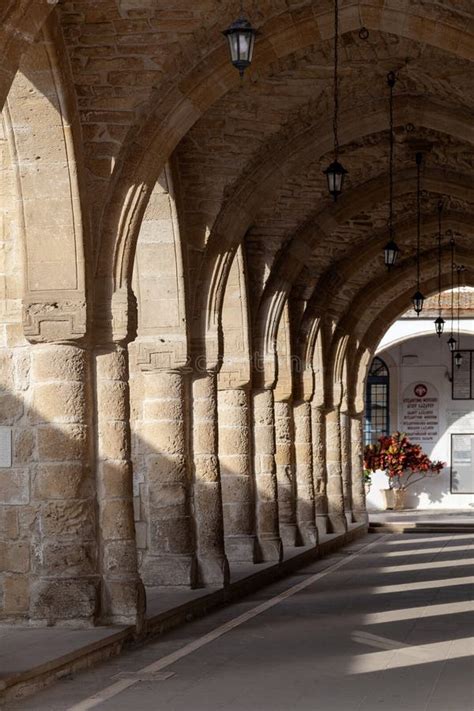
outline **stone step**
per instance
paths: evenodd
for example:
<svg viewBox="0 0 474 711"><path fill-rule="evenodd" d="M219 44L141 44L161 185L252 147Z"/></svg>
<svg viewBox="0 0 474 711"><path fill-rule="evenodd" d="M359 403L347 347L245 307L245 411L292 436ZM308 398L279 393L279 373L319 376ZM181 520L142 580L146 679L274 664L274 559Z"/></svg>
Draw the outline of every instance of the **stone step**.
<svg viewBox="0 0 474 711"><path fill-rule="evenodd" d="M371 522L369 526L369 533L415 533L419 534L432 533L434 534L439 533L474 533L474 522L433 522L395 521L390 522Z"/></svg>

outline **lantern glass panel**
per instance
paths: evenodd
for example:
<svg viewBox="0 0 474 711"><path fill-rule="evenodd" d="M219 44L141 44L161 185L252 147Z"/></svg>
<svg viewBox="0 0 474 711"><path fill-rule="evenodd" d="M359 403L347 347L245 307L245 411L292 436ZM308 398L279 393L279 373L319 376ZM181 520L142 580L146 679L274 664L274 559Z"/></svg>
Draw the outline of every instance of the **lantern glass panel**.
<svg viewBox="0 0 474 711"><path fill-rule="evenodd" d="M344 178L347 172L344 168L338 161L334 161L324 172L327 179L328 190L331 195L335 197L342 193Z"/></svg>
<svg viewBox="0 0 474 711"><path fill-rule="evenodd" d="M435 320L435 328L436 332L439 337L442 335L444 328L445 322L443 318L439 317Z"/></svg>
<svg viewBox="0 0 474 711"><path fill-rule="evenodd" d="M451 336L448 340L448 346L450 351L453 352L455 351L456 347L456 339L455 339L452 337Z"/></svg>
<svg viewBox="0 0 474 711"><path fill-rule="evenodd" d="M399 249L395 242L392 240L384 247L384 262L387 267L393 266L396 262L399 254Z"/></svg>
<svg viewBox="0 0 474 711"><path fill-rule="evenodd" d="M233 63L237 62L240 58L239 49L240 49L239 36L240 33L236 32L231 32L233 33L229 33L228 37L231 59Z"/></svg>
<svg viewBox="0 0 474 711"><path fill-rule="evenodd" d="M418 314L422 311L424 302L424 296L420 293L422 292L417 291L412 297L413 307L416 313Z"/></svg>

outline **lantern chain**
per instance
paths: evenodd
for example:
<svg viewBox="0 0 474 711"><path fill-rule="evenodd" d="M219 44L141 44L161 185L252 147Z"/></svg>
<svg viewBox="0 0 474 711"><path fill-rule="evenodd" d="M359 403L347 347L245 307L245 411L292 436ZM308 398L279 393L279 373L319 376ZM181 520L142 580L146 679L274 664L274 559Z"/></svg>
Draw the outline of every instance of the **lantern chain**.
<svg viewBox="0 0 474 711"><path fill-rule="evenodd" d="M334 143L335 160L338 160L339 151L338 130L338 114L339 110L338 91L338 50L339 16L338 0L334 0L334 26L335 30L334 49L334 116L333 121Z"/></svg>
<svg viewBox="0 0 474 711"><path fill-rule="evenodd" d="M451 253L451 287L452 285L451 292L451 338L453 338L454 332L454 292L455 288L454 275L454 263L455 245L455 241L452 237L450 241Z"/></svg>
<svg viewBox="0 0 474 711"><path fill-rule="evenodd" d="M461 275L465 270L465 266L457 264L456 268L457 272L457 324L458 338L457 347L458 353L460 350L460 316L461 304L460 306L461 298Z"/></svg>
<svg viewBox="0 0 474 711"><path fill-rule="evenodd" d="M441 223L442 217L443 204L441 200L438 203L438 304L439 318L441 318L442 309L441 304L441 299L442 277L441 273L442 261L442 221Z"/></svg>
<svg viewBox="0 0 474 711"><path fill-rule="evenodd" d="M420 254L421 232L421 168L422 156L421 152L416 154L417 174L417 286L418 292L420 289Z"/></svg>
<svg viewBox="0 0 474 711"><path fill-rule="evenodd" d="M389 164L389 231L390 239L393 239L393 176L394 154L394 131L393 108L393 91L396 79L394 72L389 72L387 79L390 90L390 105L389 109L390 135Z"/></svg>

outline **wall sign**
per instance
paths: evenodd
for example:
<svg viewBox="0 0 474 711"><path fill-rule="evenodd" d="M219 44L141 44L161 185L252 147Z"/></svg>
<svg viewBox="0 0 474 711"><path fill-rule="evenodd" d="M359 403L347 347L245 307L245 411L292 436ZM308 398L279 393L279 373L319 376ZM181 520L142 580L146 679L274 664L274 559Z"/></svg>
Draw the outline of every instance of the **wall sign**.
<svg viewBox="0 0 474 711"><path fill-rule="evenodd" d="M474 434L451 434L451 493L456 494L474 494Z"/></svg>
<svg viewBox="0 0 474 711"><path fill-rule="evenodd" d="M437 389L431 384L421 381L412 383L406 387L403 396L402 429L413 442L433 443L438 439L439 431L439 399Z"/></svg>

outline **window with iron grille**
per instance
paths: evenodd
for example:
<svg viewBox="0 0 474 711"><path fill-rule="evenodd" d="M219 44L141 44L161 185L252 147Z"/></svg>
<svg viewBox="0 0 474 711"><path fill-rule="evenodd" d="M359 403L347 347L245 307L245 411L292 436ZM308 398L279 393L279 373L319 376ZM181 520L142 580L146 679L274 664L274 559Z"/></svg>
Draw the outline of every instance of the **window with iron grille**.
<svg viewBox="0 0 474 711"><path fill-rule="evenodd" d="M375 443L380 436L389 434L389 372L387 366L381 358L377 357L372 361L368 376L366 391L364 432L365 445Z"/></svg>

